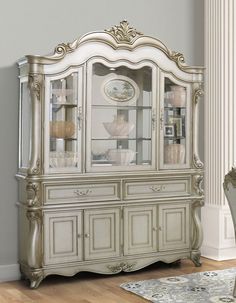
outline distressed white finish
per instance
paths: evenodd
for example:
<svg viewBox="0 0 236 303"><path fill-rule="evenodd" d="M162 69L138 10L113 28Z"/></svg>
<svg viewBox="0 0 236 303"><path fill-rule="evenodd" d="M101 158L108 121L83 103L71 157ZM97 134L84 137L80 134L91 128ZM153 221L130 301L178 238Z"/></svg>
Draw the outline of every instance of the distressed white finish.
<svg viewBox="0 0 236 303"><path fill-rule="evenodd" d="M189 208L189 204L180 204L175 206L168 204L164 204L159 206L159 231L160 235L159 238L159 249L163 251L170 249L180 249L184 247L188 248L190 244L190 227Z"/></svg>
<svg viewBox="0 0 236 303"><path fill-rule="evenodd" d="M235 37L236 29L235 19L236 8L234 0L205 0L205 52L206 76L205 97L207 101L205 104L205 161L206 165L205 176L205 201L206 205L202 211L202 219L204 231L204 240L202 250L203 255L217 260L221 260L235 257L236 248L232 236L233 233L230 221L230 214L224 193L222 184L225 175L234 164L236 160L236 126L235 122L236 112L235 102L236 92L236 76L235 78L236 64L235 56L236 48L236 41Z"/></svg>

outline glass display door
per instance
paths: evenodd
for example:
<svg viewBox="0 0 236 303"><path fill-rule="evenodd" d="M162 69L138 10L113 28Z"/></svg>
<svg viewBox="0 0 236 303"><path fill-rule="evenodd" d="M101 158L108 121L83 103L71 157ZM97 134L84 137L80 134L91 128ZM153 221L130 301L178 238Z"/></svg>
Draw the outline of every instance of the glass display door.
<svg viewBox="0 0 236 303"><path fill-rule="evenodd" d="M49 156L45 158L46 168L53 172L58 171L81 171L81 141L82 115L81 96L82 94L78 88L78 84L81 77L81 72L77 70L66 74L51 78L46 80L46 84L50 87L49 95L45 99L49 101L46 110L46 127L47 131L45 132L46 140L49 144L45 144L46 152L45 154Z"/></svg>
<svg viewBox="0 0 236 303"><path fill-rule="evenodd" d="M161 168L173 169L189 167L189 156L190 152L189 148L190 128L189 117L191 102L189 102L190 98L190 89L189 85L185 85L178 81L169 77L164 77L163 86L164 95L161 101L161 139L162 143L161 164Z"/></svg>
<svg viewBox="0 0 236 303"><path fill-rule="evenodd" d="M108 64L100 60L89 64L88 75L88 110L87 132L86 136L87 140L87 171L149 169L155 167L155 156L154 148L156 121L156 109L153 105L155 96L153 85L154 66L141 64L133 69L126 65Z"/></svg>

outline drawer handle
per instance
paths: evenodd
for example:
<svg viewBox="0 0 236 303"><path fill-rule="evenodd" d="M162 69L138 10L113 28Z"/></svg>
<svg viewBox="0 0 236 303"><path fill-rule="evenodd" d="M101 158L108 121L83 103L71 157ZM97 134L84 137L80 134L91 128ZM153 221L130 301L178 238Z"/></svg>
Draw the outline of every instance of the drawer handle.
<svg viewBox="0 0 236 303"><path fill-rule="evenodd" d="M85 236L85 238L89 238L90 236L90 234L86 233Z"/></svg>
<svg viewBox="0 0 236 303"><path fill-rule="evenodd" d="M83 190L77 189L79 190L75 190L74 193L79 196L86 196L88 195L93 191L89 189L85 190Z"/></svg>
<svg viewBox="0 0 236 303"><path fill-rule="evenodd" d="M150 189L155 192L159 192L162 191L163 187L162 189L162 186L156 186L158 185L155 186L151 186Z"/></svg>

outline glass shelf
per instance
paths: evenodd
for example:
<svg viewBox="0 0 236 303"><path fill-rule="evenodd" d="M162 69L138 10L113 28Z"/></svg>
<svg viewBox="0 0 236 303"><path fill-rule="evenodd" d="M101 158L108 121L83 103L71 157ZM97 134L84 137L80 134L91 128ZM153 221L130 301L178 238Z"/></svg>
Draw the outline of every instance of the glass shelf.
<svg viewBox="0 0 236 303"><path fill-rule="evenodd" d="M53 141L61 140L64 141L75 141L78 139L76 138L60 138L50 137L50 140Z"/></svg>
<svg viewBox="0 0 236 303"><path fill-rule="evenodd" d="M71 103L59 103L51 102L51 103L54 109L55 106L55 108L60 107L58 108L65 107L77 107L77 104Z"/></svg>
<svg viewBox="0 0 236 303"><path fill-rule="evenodd" d="M93 141L99 140L97 141L104 141L102 140L107 141L112 141L116 140L114 141L133 140L151 140L151 138L92 138Z"/></svg>
<svg viewBox="0 0 236 303"><path fill-rule="evenodd" d="M150 110L153 108L150 106L133 106L129 105L131 106L115 105L92 105L92 108L95 109L110 109L127 110Z"/></svg>
<svg viewBox="0 0 236 303"><path fill-rule="evenodd" d="M169 137L165 136L164 139L167 140L174 140L172 141L179 140L183 140L187 138L183 136L177 137Z"/></svg>

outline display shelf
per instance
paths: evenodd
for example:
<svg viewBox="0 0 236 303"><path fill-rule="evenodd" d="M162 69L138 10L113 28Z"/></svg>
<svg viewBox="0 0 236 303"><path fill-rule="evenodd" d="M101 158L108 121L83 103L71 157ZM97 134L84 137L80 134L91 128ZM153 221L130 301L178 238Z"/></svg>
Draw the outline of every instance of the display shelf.
<svg viewBox="0 0 236 303"><path fill-rule="evenodd" d="M126 110L150 110L153 108L150 106L135 106L129 105L131 106L117 105L92 105L92 109L102 109L100 110L109 109Z"/></svg>

